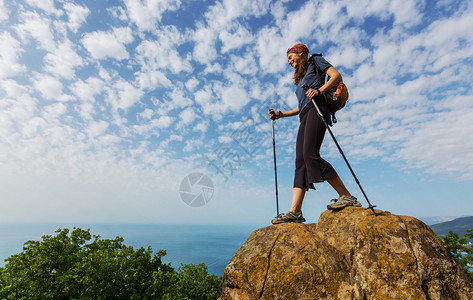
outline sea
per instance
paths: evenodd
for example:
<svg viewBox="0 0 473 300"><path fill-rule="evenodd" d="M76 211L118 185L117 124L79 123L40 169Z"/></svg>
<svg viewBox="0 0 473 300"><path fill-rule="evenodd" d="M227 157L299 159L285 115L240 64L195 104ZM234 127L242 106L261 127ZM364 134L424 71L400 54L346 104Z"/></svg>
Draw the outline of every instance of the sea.
<svg viewBox="0 0 473 300"><path fill-rule="evenodd" d="M170 263L173 268L177 269L182 264L198 264L203 263L208 267L208 272L221 277L225 268L235 253L243 244L253 231L261 227L246 225L191 225L185 224L173 225L151 224L66 224L32 223L0 223L0 266L4 268L6 259L14 254L22 252L24 243L30 240L41 241L44 235L54 236L58 229L68 228L72 231L74 227L84 229L90 229L91 235L98 235L103 239L113 239L118 236L123 237L125 245L137 248L150 246L154 253L162 249L166 249L166 256L162 257L163 263Z"/></svg>

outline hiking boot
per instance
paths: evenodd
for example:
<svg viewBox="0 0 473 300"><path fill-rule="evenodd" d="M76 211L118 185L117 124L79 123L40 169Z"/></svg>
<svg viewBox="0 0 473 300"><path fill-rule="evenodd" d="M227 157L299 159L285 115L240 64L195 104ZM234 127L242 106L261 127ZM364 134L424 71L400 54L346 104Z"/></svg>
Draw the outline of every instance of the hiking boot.
<svg viewBox="0 0 473 300"><path fill-rule="evenodd" d="M272 224L289 223L301 223L306 221L304 217L302 216L302 212L295 212L289 211L284 214L282 214L278 215L275 219L272 220Z"/></svg>
<svg viewBox="0 0 473 300"><path fill-rule="evenodd" d="M330 210L338 210L343 208L347 206L352 206L359 207L363 206L358 202L356 197L354 197L342 196L337 199L333 199L330 201L335 202L329 205L327 205L327 209Z"/></svg>

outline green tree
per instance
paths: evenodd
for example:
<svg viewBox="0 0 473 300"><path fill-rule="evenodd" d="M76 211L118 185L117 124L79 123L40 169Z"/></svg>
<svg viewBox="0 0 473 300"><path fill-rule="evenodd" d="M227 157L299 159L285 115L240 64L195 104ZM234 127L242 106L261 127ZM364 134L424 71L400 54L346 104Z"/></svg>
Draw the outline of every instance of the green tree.
<svg viewBox="0 0 473 300"><path fill-rule="evenodd" d="M194 300L204 300L217 299L221 293L222 289L222 283L221 279L214 275L209 275L205 264L196 265L192 264L184 265L182 263L178 270L174 274L171 279L171 284L167 286L163 286L158 279L156 286L161 288L162 293L160 295L160 299L173 300L191 299Z"/></svg>
<svg viewBox="0 0 473 300"><path fill-rule="evenodd" d="M209 274L205 265L182 265L177 272L170 265L162 263L162 257L166 255L166 250L161 250L153 255L151 247L135 249L123 244L123 238L119 237L112 239L102 239L98 236L92 236L89 231L76 228L71 232L67 229L59 229L54 237L47 235L42 237L42 241L29 241L24 244L23 252L13 255L7 259L5 267L0 269L0 299L217 299L221 291L221 279L214 275Z"/></svg>
<svg viewBox="0 0 473 300"><path fill-rule="evenodd" d="M442 240L447 250L451 253L461 266L463 266L469 273L473 279L473 270L472 272L473 264L473 249L471 243L473 236L473 229L468 229L461 239L459 235L451 231L447 232L449 233L443 237Z"/></svg>
<svg viewBox="0 0 473 300"><path fill-rule="evenodd" d="M193 264L184 265L182 264L171 280L171 289L168 289L164 295L163 299L182 299L205 300L216 299L221 293L222 284L221 279L214 275L209 275L206 264L193 265Z"/></svg>

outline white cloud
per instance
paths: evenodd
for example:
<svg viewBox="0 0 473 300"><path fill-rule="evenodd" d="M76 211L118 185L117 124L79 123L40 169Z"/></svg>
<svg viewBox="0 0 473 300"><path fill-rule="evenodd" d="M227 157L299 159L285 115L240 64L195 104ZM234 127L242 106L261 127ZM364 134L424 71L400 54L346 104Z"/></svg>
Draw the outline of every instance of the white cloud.
<svg viewBox="0 0 473 300"><path fill-rule="evenodd" d="M201 24L200 24L192 35L193 40L196 44L194 48L193 54L193 58L197 61L204 64L213 61L217 58L217 50L216 48L217 32L212 29L205 27Z"/></svg>
<svg viewBox="0 0 473 300"><path fill-rule="evenodd" d="M181 120L177 126L178 129L184 127L188 125L193 124L197 117L197 115L195 111L191 106L180 113L179 116Z"/></svg>
<svg viewBox="0 0 473 300"><path fill-rule="evenodd" d="M172 87L172 83L166 76L163 72L155 71L150 71L146 72L140 72L135 74L136 78L136 80L138 83L141 89L151 89L151 90L155 89L159 87Z"/></svg>
<svg viewBox="0 0 473 300"><path fill-rule="evenodd" d="M131 29L128 27L122 27L120 28L115 28L111 31L97 31L85 34L82 40L82 42L85 47L95 59L99 59L113 58L119 60L123 60L130 57L125 45L130 43L134 40Z"/></svg>
<svg viewBox="0 0 473 300"><path fill-rule="evenodd" d="M26 4L27 3L32 6L35 7L39 8L45 11L46 13L51 14L58 16L62 15L62 11L57 9L56 8L54 4L54 0L26 0Z"/></svg>
<svg viewBox="0 0 473 300"><path fill-rule="evenodd" d="M267 0L253 1L244 0L246 1L229 1L217 2L214 6L210 7L205 16L208 27L201 23L197 23L197 28L192 35L195 45L193 53L193 58L200 63L207 64L217 59L217 39L220 39L224 44L222 50L223 53L240 47L251 42L252 36L246 28L233 21L239 17L246 18L253 16L257 17L265 14L269 11L270 1Z"/></svg>
<svg viewBox="0 0 473 300"><path fill-rule="evenodd" d="M194 127L194 131L198 131L202 133L206 133L209 127L209 121L207 120L200 120Z"/></svg>
<svg viewBox="0 0 473 300"><path fill-rule="evenodd" d="M76 83L72 84L71 89L75 95L79 97L82 101L87 102L94 102L94 97L102 92L104 88L105 84L102 80L96 77L89 77L86 81L78 80Z"/></svg>
<svg viewBox="0 0 473 300"><path fill-rule="evenodd" d="M9 97L16 99L20 99L28 95L28 90L26 87L19 84L16 81L12 80L4 80L0 81L0 87L1 85L3 91L6 92L6 96Z"/></svg>
<svg viewBox="0 0 473 300"><path fill-rule="evenodd" d="M163 148L167 148L171 142L179 141L177 142L179 142L183 140L183 137L179 135L173 134L171 134L166 140L161 143L161 145Z"/></svg>
<svg viewBox="0 0 473 300"><path fill-rule="evenodd" d="M25 71L26 67L22 64L19 63L19 59L23 51L20 44L17 40L13 38L9 32L3 32L0 36L0 79L10 77L18 74Z"/></svg>
<svg viewBox="0 0 473 300"><path fill-rule="evenodd" d="M221 2L217 2L214 6L210 7L205 15L207 20L211 27L217 30L219 28L224 28L234 20L241 17L243 18L256 17L264 15L268 12L270 6L271 0L247 0L233 1L225 0Z"/></svg>
<svg viewBox="0 0 473 300"><path fill-rule="evenodd" d="M122 141L121 138L115 135L110 134L106 134L106 135L101 136L97 139L102 147L114 147Z"/></svg>
<svg viewBox="0 0 473 300"><path fill-rule="evenodd" d="M205 115L211 115L214 111L213 107L214 107L213 103L212 102L214 101L213 97L214 97L213 93L209 86L205 86L204 88L199 90L194 93L194 98L197 104L198 104L202 107L201 108Z"/></svg>
<svg viewBox="0 0 473 300"><path fill-rule="evenodd" d="M58 77L62 77L66 79L73 79L75 76L75 69L83 65L83 61L81 57L76 52L73 48L74 46L68 39L62 43L58 44L57 48L48 53L44 58L46 64L45 69L53 75Z"/></svg>
<svg viewBox="0 0 473 300"><path fill-rule="evenodd" d="M226 112L230 110L234 112L234 113L240 111L250 100L246 90L243 86L239 85L231 85L233 86L226 87L221 90L222 108L222 112Z"/></svg>
<svg viewBox="0 0 473 300"><path fill-rule="evenodd" d="M220 83L214 83L213 88L211 88L207 85L202 89L199 90L194 93L194 98L197 104L199 104L204 114L205 115L210 116L216 121L223 119L224 114L229 112L236 113L242 109L250 100L250 99L239 76L233 76L229 74L231 85L225 86Z"/></svg>
<svg viewBox="0 0 473 300"><path fill-rule="evenodd" d="M420 23L423 17L420 11L424 9L425 3L426 2L414 0L395 0L389 2L391 12L392 12L395 18L394 25L402 25L407 27L411 27L416 25Z"/></svg>
<svg viewBox="0 0 473 300"><path fill-rule="evenodd" d="M203 70L203 74L210 74L212 73L219 74L223 72L223 68L222 68L221 64L217 63L210 63L212 64L207 64L207 65L204 71Z"/></svg>
<svg viewBox="0 0 473 300"><path fill-rule="evenodd" d="M143 94L143 91L129 83L129 82L121 79L117 81L114 85L114 90L110 90L110 94L109 95L108 100L111 104L114 110L120 109L125 110L131 107L140 100Z"/></svg>
<svg viewBox="0 0 473 300"><path fill-rule="evenodd" d="M41 17L38 13L34 12L23 12L19 14L19 19L23 22L18 25L16 25L15 29L24 42L28 42L28 38L33 37L41 47L43 49L47 50L54 49L55 43L54 36L51 30L50 25L50 20Z"/></svg>
<svg viewBox="0 0 473 300"><path fill-rule="evenodd" d="M174 118L166 115L164 116L162 116L156 119L152 119L151 122L152 125L160 129L165 129L169 127L173 124L174 120Z"/></svg>
<svg viewBox="0 0 473 300"><path fill-rule="evenodd" d="M32 158L36 157L42 153L44 153L47 143L48 142L44 140L44 136L41 136L45 131L49 129L49 125L47 121L41 117L32 117L19 127L19 132L22 134L17 144L23 144L24 146L28 146L28 148L21 149L18 153L20 157L27 158ZM13 150L11 154L16 155L14 152L17 152ZM29 161L25 158L25 162Z"/></svg>
<svg viewBox="0 0 473 300"><path fill-rule="evenodd" d="M68 17L69 21L68 24L67 24L71 31L76 32L78 31L82 24L86 22L87 17L90 13L90 11L87 7L78 5L68 2L64 4L64 9L66 10Z"/></svg>
<svg viewBox="0 0 473 300"><path fill-rule="evenodd" d="M365 33L358 28L351 28L349 29L344 29L344 35L339 39L339 43L337 43L336 47L331 47L327 53L322 53L326 57L330 57L330 61L333 65L342 67L346 69L355 69L359 65L365 61L371 59L372 53L369 48L363 47L361 41L363 40Z"/></svg>
<svg viewBox="0 0 473 300"><path fill-rule="evenodd" d="M0 89L6 93L0 102L0 136L3 142L0 145L5 147L4 151L0 151L0 153L3 152L3 156L7 156L11 148L15 148L19 137L19 132L21 131L21 127L28 123L34 116L37 110L37 101L31 98L28 93L28 89L13 80L4 80L0 82Z"/></svg>
<svg viewBox="0 0 473 300"><path fill-rule="evenodd" d="M128 22L128 17L126 13L125 9L120 6L116 6L116 7L107 8L107 10L113 18L119 19L120 20L124 22Z"/></svg>
<svg viewBox="0 0 473 300"><path fill-rule="evenodd" d="M33 80L33 84L35 88L39 91L44 98L49 100L66 101L72 100L72 97L63 93L63 84L58 80L51 76L43 74L37 74Z"/></svg>
<svg viewBox="0 0 473 300"><path fill-rule="evenodd" d="M154 110L148 108L147 107L144 111L139 114L142 118L146 120L150 120L154 114L155 113Z"/></svg>
<svg viewBox="0 0 473 300"><path fill-rule="evenodd" d="M103 136L107 130L109 126L110 125L106 122L102 120L97 120L99 121L92 121L90 122L88 127L86 130L87 133L90 138L95 138L99 136Z"/></svg>
<svg viewBox="0 0 473 300"><path fill-rule="evenodd" d="M234 27L229 31L223 30L225 31L220 32L219 37L223 44L222 51L224 53L232 50L237 49L245 45L253 43L253 37L251 33L244 27L239 24Z"/></svg>
<svg viewBox="0 0 473 300"><path fill-rule="evenodd" d="M196 78L192 78L188 80L185 84L187 89L192 92L196 90L194 89L198 86L199 82Z"/></svg>
<svg viewBox="0 0 473 300"><path fill-rule="evenodd" d="M284 49L290 48L290 42L285 39L277 28L273 27L268 27L260 30L257 35L257 41L255 46L257 55L259 56L259 67L265 71L265 73L272 73L281 72L287 64L287 61Z"/></svg>
<svg viewBox="0 0 473 300"><path fill-rule="evenodd" d="M180 87L175 87L168 93L167 98L171 99L168 101L163 102L163 107L159 107L160 114L164 114L169 113L173 111L176 113L178 113L183 109L190 106L194 105L192 99L185 94L185 90Z"/></svg>
<svg viewBox="0 0 473 300"><path fill-rule="evenodd" d="M181 1L179 0L165 0L161 1L153 0L125 0L125 3L130 20L134 22L138 27L142 31L150 31L156 28L157 24L161 19L164 12L170 10L170 11L178 9L180 7Z"/></svg>
<svg viewBox="0 0 473 300"><path fill-rule="evenodd" d="M55 120L64 115L67 111L67 106L62 103L55 103L46 106L42 108L42 114L44 119L47 120Z"/></svg>
<svg viewBox="0 0 473 300"><path fill-rule="evenodd" d="M71 85L70 88L71 92L81 100L78 109L80 117L86 120L91 120L99 113L95 104L95 97L101 94L105 89L105 83L101 79L94 77L90 77L85 81L79 80Z"/></svg>
<svg viewBox="0 0 473 300"><path fill-rule="evenodd" d="M321 30L325 31L328 28L335 28L339 29L341 24L343 24L348 21L340 18L336 18L333 16L340 16L342 13L343 3L334 1L326 1L322 2L316 1L306 2L298 11L289 12L286 21L286 30L288 36L298 38L304 37L308 34L313 31L317 33L316 40L319 40L323 38L320 33ZM310 26L303 26L308 28L302 28L301 25L305 22L314 23L315 26L311 29Z"/></svg>
<svg viewBox="0 0 473 300"><path fill-rule="evenodd" d="M157 138L159 137L159 133L149 124L144 124L146 125L141 124L139 125L132 125L133 133L135 136L140 135L147 137L154 136Z"/></svg>
<svg viewBox="0 0 473 300"><path fill-rule="evenodd" d="M253 76L257 74L258 70L258 62L256 54L251 52L249 52L244 56L232 56L231 60L234 66L235 70L238 74L253 75Z"/></svg>
<svg viewBox="0 0 473 300"><path fill-rule="evenodd" d="M418 47L425 47L425 50L429 55L430 62L425 65L426 70L431 71L439 71L446 67L450 66L454 63L459 63L461 60L466 59L472 56L472 50L470 46L473 44L473 38L471 34L471 18L473 18L473 9L466 10L462 15L457 17L443 20L439 20L431 24L425 34L421 35L422 39L418 41L419 43Z"/></svg>
<svg viewBox="0 0 473 300"><path fill-rule="evenodd" d="M184 153L185 152L195 151L197 149L202 148L203 144L203 143L202 139L189 139L191 140L186 140L186 144L183 149Z"/></svg>
<svg viewBox="0 0 473 300"><path fill-rule="evenodd" d="M471 97L458 97L464 104L458 108L453 107L449 110L440 112L433 114L431 120L418 125L418 127L413 129L413 133L403 143L401 148L396 153L395 157L404 161L409 168L420 168L428 170L430 172L440 174L444 173L453 174L460 174L466 179L473 179L473 144L471 137L471 131L473 127L470 116L473 109L471 105Z"/></svg>
<svg viewBox="0 0 473 300"><path fill-rule="evenodd" d="M7 20L9 16L8 16L10 12L5 5L4 0L0 0L0 22L4 20Z"/></svg>
<svg viewBox="0 0 473 300"><path fill-rule="evenodd" d="M137 46L136 51L137 56L136 59L141 65L142 72L152 72L158 69L163 70L168 70L175 74L184 71L188 72L192 70L190 63L183 57L179 53L176 48L185 41L186 36L179 32L177 28L173 26L167 26L156 32L157 38L156 40L144 40Z"/></svg>

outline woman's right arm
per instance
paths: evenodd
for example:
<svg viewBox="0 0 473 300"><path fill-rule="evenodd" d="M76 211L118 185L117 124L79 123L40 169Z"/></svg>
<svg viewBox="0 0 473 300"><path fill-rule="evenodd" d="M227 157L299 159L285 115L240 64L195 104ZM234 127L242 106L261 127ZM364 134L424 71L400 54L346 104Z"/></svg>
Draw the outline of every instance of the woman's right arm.
<svg viewBox="0 0 473 300"><path fill-rule="evenodd" d="M297 108L284 112L274 110L274 109L269 112L270 119L273 115L278 119L284 117L288 117L296 115L299 113L299 108Z"/></svg>
<svg viewBox="0 0 473 300"><path fill-rule="evenodd" d="M294 116L299 114L299 108L296 108L289 111L283 112L282 111L282 116L279 117L285 117Z"/></svg>

